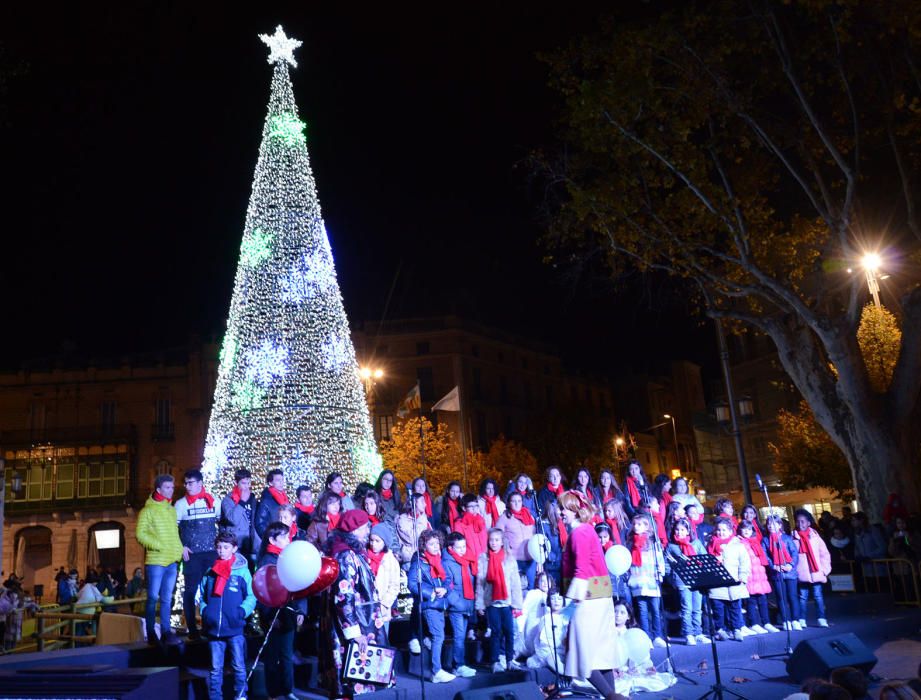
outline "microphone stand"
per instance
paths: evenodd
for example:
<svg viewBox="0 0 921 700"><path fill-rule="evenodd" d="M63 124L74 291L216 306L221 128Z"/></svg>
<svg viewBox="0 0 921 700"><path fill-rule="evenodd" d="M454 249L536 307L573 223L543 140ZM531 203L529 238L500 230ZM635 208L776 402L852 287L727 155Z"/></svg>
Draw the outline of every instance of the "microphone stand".
<svg viewBox="0 0 921 700"><path fill-rule="evenodd" d="M782 613L784 618L788 618L792 617L789 602L787 601L786 588L782 570L777 572L779 583L778 587ZM763 656L760 658L779 658L792 656L793 651L791 638L792 620L786 619L783 624L786 635L786 646L784 652L780 654L768 655ZM766 499L769 510L773 516L773 511L767 487L764 483L759 474L757 474L756 479L759 486Z"/></svg>

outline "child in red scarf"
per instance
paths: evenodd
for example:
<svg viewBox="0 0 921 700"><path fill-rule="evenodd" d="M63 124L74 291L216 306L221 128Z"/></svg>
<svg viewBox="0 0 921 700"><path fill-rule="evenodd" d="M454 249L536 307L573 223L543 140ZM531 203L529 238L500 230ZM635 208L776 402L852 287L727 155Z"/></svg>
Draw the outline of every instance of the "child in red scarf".
<svg viewBox="0 0 921 700"><path fill-rule="evenodd" d="M771 514L765 520L767 535L763 540L762 545L769 562L767 570L777 597L780 614L779 619L783 624L783 628L798 631L802 629L799 623L799 603L797 583L797 566L799 558L798 545L784 531L784 525L781 517Z"/></svg>
<svg viewBox="0 0 921 700"><path fill-rule="evenodd" d="M714 531L707 548L707 552L717 557L732 577L738 584L714 589L709 592L709 597L713 610L713 626L719 639L726 640L731 637L741 642L747 634L743 631L744 623L742 615L742 600L748 597L746 583L751 573L751 563L749 555L743 543L735 535L731 521L727 518L717 518Z"/></svg>
<svg viewBox="0 0 921 700"><path fill-rule="evenodd" d="M385 523L380 523L372 526L368 544L367 554L370 568L375 578L375 587L378 593L381 609L381 617L385 627L389 632L389 622L392 618L392 610L400 591L400 568L399 563L388 545L394 538L392 527Z"/></svg>
<svg viewBox="0 0 921 700"><path fill-rule="evenodd" d="M439 522L447 531L451 531L455 529L455 522L462 516L461 503L462 488L460 483L456 481L451 481L448 485L440 500L440 505Z"/></svg>
<svg viewBox="0 0 921 700"><path fill-rule="evenodd" d="M468 625L472 624L476 595L476 579L478 571L478 557L471 552L464 535L459 532L451 532L446 539L446 550L442 557L443 565L453 585L448 595L448 617L451 623L453 634L452 648L454 664L454 674L461 677L471 677L477 672L466 664L465 647ZM467 501L473 494L469 494L462 500ZM476 498L472 499L477 509Z"/></svg>
<svg viewBox="0 0 921 700"><path fill-rule="evenodd" d="M771 588L766 571L769 561L759 539L755 536L756 524L744 519L739 523L738 534L740 539L746 547L749 554L751 565L751 573L747 583L747 589L749 593L749 601L746 607L746 626L756 634L762 634L780 631L770 623L767 596L771 592Z"/></svg>
<svg viewBox="0 0 921 700"><path fill-rule="evenodd" d="M794 538L799 545L799 559L797 567L800 614L799 624L806 628L806 608L811 590L816 603L818 618L817 622L820 627L828 627L823 594L823 585L831 571L831 557L826 545L815 528L815 522L810 513L804 509L799 509L794 513L797 530L794 534Z"/></svg>
<svg viewBox="0 0 921 700"><path fill-rule="evenodd" d="M448 595L453 583L444 567L442 560L443 534L439 531L428 529L419 536L419 551L414 555L407 576L409 590L415 596L414 604L418 604L431 636L432 683L451 682L456 676L444 670L441 663L442 649L445 638L445 614L448 608Z"/></svg>
<svg viewBox="0 0 921 700"><path fill-rule="evenodd" d="M514 612L522 609L523 601L520 578L515 560L505 548L503 531L494 527L488 532L487 551L480 555L478 563L476 605L477 613L486 617L490 632L490 656L493 672L500 672L514 667L514 641L515 633ZM499 663L500 652L504 652L506 659L506 667Z"/></svg>
<svg viewBox="0 0 921 700"><path fill-rule="evenodd" d="M639 625L657 647L665 647L660 610L661 590L659 584L665 574L664 557L661 551L656 551L653 537L650 531L651 525L650 518L646 514L638 513L632 518L632 528L628 534L626 546L631 550L632 564L628 581L636 608L639 612Z"/></svg>
<svg viewBox="0 0 921 700"><path fill-rule="evenodd" d="M466 494L461 500L461 506L462 516L454 523L454 531L463 535L466 543L466 549L474 561L486 550L488 529L484 519L480 512L480 501L474 494Z"/></svg>
<svg viewBox="0 0 921 700"><path fill-rule="evenodd" d="M702 594L698 591L693 591L676 575L672 573L670 578L674 588L678 591L680 599L682 627L682 634L686 639L687 645L695 645L699 643L709 644L711 640L703 634L702 625ZM701 555L706 553L704 546L695 535L687 518L679 517L674 522L666 552L676 561L680 561L686 557ZM678 503L673 501L671 505Z"/></svg>

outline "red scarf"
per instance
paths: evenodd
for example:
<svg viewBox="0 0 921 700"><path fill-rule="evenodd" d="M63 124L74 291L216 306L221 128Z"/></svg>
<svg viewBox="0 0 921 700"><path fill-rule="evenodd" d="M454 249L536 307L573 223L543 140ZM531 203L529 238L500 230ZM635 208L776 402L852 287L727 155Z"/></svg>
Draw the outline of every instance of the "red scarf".
<svg viewBox="0 0 921 700"><path fill-rule="evenodd" d="M267 552L271 554L280 555L283 549L273 544L269 543L267 546Z"/></svg>
<svg viewBox="0 0 921 700"><path fill-rule="evenodd" d="M168 499L157 491L153 492L152 497L156 502L160 502L166 501L170 500Z"/></svg>
<svg viewBox="0 0 921 700"><path fill-rule="evenodd" d="M635 566L642 566L642 552L646 547L649 535L647 534L638 534L634 533L632 553L632 564Z"/></svg>
<svg viewBox="0 0 921 700"><path fill-rule="evenodd" d="M743 538L743 541L749 549L749 550L755 554L763 566L768 566L769 562L766 554L762 546L753 538Z"/></svg>
<svg viewBox="0 0 921 700"><path fill-rule="evenodd" d="M213 565L212 569L216 575L216 579L213 588L213 595L217 596L221 596L230 577L234 561L234 556L229 559L225 560L218 558Z"/></svg>
<svg viewBox="0 0 921 700"><path fill-rule="evenodd" d="M463 595L466 600L474 600L475 596L473 580L477 573L477 562L465 554L462 558L453 549L449 548L448 552L458 564L461 568L461 575L463 586Z"/></svg>
<svg viewBox="0 0 921 700"><path fill-rule="evenodd" d="M797 532L800 545L800 553L806 555L810 572L814 573L819 571L819 568L817 560L814 554L810 540L810 535L813 530L810 526L805 533L801 532Z"/></svg>
<svg viewBox="0 0 921 700"><path fill-rule="evenodd" d="M668 504L672 502L673 498L670 492L662 492L661 503L663 511L667 509Z"/></svg>
<svg viewBox="0 0 921 700"><path fill-rule="evenodd" d="M533 517L529 511L523 506L518 512L509 511L510 515L521 522L524 526L534 526L535 522Z"/></svg>
<svg viewBox="0 0 921 700"><path fill-rule="evenodd" d="M523 489L519 488L517 490L523 499L526 497L528 489L527 488Z"/></svg>
<svg viewBox="0 0 921 700"><path fill-rule="evenodd" d="M295 508L301 512L309 515L313 513L315 509L315 505L303 505L299 502L295 503Z"/></svg>
<svg viewBox="0 0 921 700"><path fill-rule="evenodd" d="M704 522L704 515L702 514L695 518L688 518L690 524L693 532L694 536L697 537L697 529L700 524Z"/></svg>
<svg viewBox="0 0 921 700"><path fill-rule="evenodd" d="M494 601L501 601L509 598L509 594L504 571L503 564L506 555L504 549L497 551L488 550L488 566L485 580L493 586L492 597Z"/></svg>
<svg viewBox="0 0 921 700"><path fill-rule="evenodd" d="M242 497L242 493L239 486L234 486L230 494L230 496L235 504L239 504Z"/></svg>
<svg viewBox="0 0 921 700"><path fill-rule="evenodd" d="M289 500L287 494L284 492L279 490L272 486L268 486L268 490L277 504L280 505L288 504Z"/></svg>
<svg viewBox="0 0 921 700"><path fill-rule="evenodd" d="M446 573L442 563L440 555L434 555L426 551L423 555L424 560L430 565L432 578L443 580L446 578Z"/></svg>
<svg viewBox="0 0 921 700"><path fill-rule="evenodd" d="M368 514L369 520L372 526L376 525L380 523L380 519L375 515L371 514Z"/></svg>
<svg viewBox="0 0 921 700"><path fill-rule="evenodd" d="M682 554L686 556L694 556L697 552L689 536L687 537L679 537L676 535L672 537L674 542L679 545Z"/></svg>
<svg viewBox="0 0 921 700"><path fill-rule="evenodd" d="M449 527L453 530L455 523L459 519L458 510L458 505L459 501L447 498L448 508L448 523Z"/></svg>
<svg viewBox="0 0 921 700"><path fill-rule="evenodd" d="M485 520L481 515L469 512L465 512L463 516L458 520L467 527L471 528L476 533L481 533L485 528Z"/></svg>
<svg viewBox="0 0 921 700"><path fill-rule="evenodd" d="M605 553L612 547L614 546L614 544L610 539L602 545L602 548Z"/></svg>
<svg viewBox="0 0 921 700"><path fill-rule="evenodd" d="M558 517L557 524L557 531L559 536L561 547L565 549L568 538L568 533L565 525L561 517Z"/></svg>
<svg viewBox="0 0 921 700"><path fill-rule="evenodd" d="M640 504L640 493L637 478L628 475L626 482L631 505L635 508Z"/></svg>
<svg viewBox="0 0 921 700"><path fill-rule="evenodd" d="M756 521L751 521L752 526L753 530L753 539L760 545L763 539L763 535L759 526Z"/></svg>
<svg viewBox="0 0 921 700"><path fill-rule="evenodd" d="M498 508L496 502L498 497L496 495L490 496L484 495L483 497L485 504L485 510L491 517L492 526L496 526L499 518Z"/></svg>
<svg viewBox="0 0 921 700"><path fill-rule="evenodd" d="M328 529L333 530L337 528L341 516L341 512L336 514L331 513L327 512L327 520L329 525Z"/></svg>
<svg viewBox="0 0 921 700"><path fill-rule="evenodd" d="M547 490L553 494L558 497L565 492L562 482L555 488L548 482L546 485Z"/></svg>
<svg viewBox="0 0 921 700"><path fill-rule="evenodd" d="M386 552L382 549L380 552L376 553L368 546L367 552L367 556L371 570L374 576L377 576L381 563Z"/></svg>
<svg viewBox="0 0 921 700"><path fill-rule="evenodd" d="M771 554L775 566L781 566L785 564L792 564L792 558L789 552L782 542L782 533L770 533L769 537Z"/></svg>
<svg viewBox="0 0 921 700"><path fill-rule="evenodd" d="M390 489L382 489L381 488L380 495L383 500L390 500L392 497L392 490Z"/></svg>
<svg viewBox="0 0 921 700"><path fill-rule="evenodd" d="M289 527L289 538L291 542L295 541L298 533L298 529L296 521L293 521Z"/></svg>
<svg viewBox="0 0 921 700"><path fill-rule="evenodd" d="M620 529L617 524L615 520L611 519L606 519L605 521L611 529L611 535L616 544L623 545Z"/></svg>
<svg viewBox="0 0 921 700"><path fill-rule="evenodd" d="M712 537L707 549L709 553L715 556L720 557L722 553L722 547L732 540L733 536L731 535L724 539L714 536Z"/></svg>
<svg viewBox="0 0 921 700"><path fill-rule="evenodd" d="M599 487L599 491L601 498L601 502L602 504L606 503L614 498L616 493L613 486L606 489L603 487Z"/></svg>
<svg viewBox="0 0 921 700"><path fill-rule="evenodd" d="M432 501L429 493L427 491L423 494L425 503L425 510L427 517L432 518Z"/></svg>
<svg viewBox="0 0 921 700"><path fill-rule="evenodd" d="M340 492L333 491L333 494L334 493L339 497L340 501L345 501L346 497L345 491L344 490Z"/></svg>
<svg viewBox="0 0 921 700"><path fill-rule="evenodd" d="M656 513L651 513L656 524L657 528L657 532L660 542L667 542L667 536L664 522L665 512L660 503L659 511Z"/></svg>

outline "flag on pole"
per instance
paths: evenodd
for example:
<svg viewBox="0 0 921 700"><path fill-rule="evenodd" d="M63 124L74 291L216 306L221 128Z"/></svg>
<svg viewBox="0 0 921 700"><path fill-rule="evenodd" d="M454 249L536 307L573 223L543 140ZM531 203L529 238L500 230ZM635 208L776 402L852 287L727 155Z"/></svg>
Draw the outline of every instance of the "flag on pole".
<svg viewBox="0 0 921 700"><path fill-rule="evenodd" d="M397 416L400 418L405 418L414 410L419 410L421 407L421 395L419 383L417 382L400 403L397 409Z"/></svg>
<svg viewBox="0 0 921 700"><path fill-rule="evenodd" d="M459 391L459 387L455 386L452 390L441 399L433 405L432 410L456 412L461 410L460 406Z"/></svg>

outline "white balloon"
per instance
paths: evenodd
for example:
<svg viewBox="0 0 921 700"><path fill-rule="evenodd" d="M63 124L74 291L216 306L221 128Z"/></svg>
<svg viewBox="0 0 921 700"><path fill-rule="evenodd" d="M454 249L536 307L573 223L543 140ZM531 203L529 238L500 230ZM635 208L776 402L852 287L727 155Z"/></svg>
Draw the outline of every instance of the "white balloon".
<svg viewBox="0 0 921 700"><path fill-rule="evenodd" d="M542 534L535 534L529 541L527 546L529 554L534 561L541 565L545 563L550 552L550 543L547 537Z"/></svg>
<svg viewBox="0 0 921 700"><path fill-rule="evenodd" d="M641 664L650 658L650 653L653 646L647 634L641 628L629 628L624 634L622 638L627 651L628 658L636 664Z"/></svg>
<svg viewBox="0 0 921 700"><path fill-rule="evenodd" d="M605 559L607 567L610 573L615 576L619 576L625 573L629 570L632 563L632 557L630 551L622 545L614 545L608 549L605 555Z"/></svg>
<svg viewBox="0 0 921 700"><path fill-rule="evenodd" d="M319 575L321 564L320 552L311 544L305 541L295 541L286 546L279 555L276 567L279 579L286 589L291 592L300 591L314 583Z"/></svg>

